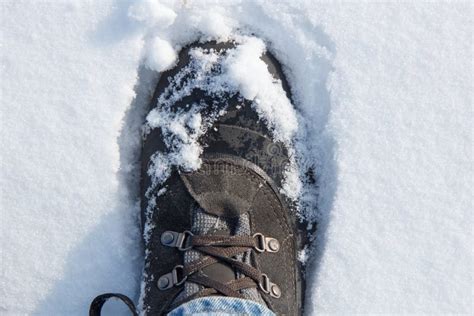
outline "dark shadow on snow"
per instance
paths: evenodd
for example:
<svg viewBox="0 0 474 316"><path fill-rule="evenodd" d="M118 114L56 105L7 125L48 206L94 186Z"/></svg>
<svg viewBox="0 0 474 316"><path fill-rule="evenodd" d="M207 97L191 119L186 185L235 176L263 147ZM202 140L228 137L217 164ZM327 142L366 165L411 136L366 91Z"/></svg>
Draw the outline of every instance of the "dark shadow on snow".
<svg viewBox="0 0 474 316"><path fill-rule="evenodd" d="M143 248L140 225L139 188L139 161L141 145L141 129L157 79L158 75L141 66L138 71L138 79L135 87L136 97L124 114L123 125L117 141L119 146L120 160L120 167L117 177L119 184L116 194L118 202L105 211L100 221L83 239L78 245L71 249L65 260L65 266L64 273L44 299L36 308L34 315L70 315L78 311L83 315L87 315L90 302L97 295L108 292L116 292L129 295L136 303L139 295L143 260ZM115 315L130 315L123 305L113 302L104 305L104 314Z"/></svg>

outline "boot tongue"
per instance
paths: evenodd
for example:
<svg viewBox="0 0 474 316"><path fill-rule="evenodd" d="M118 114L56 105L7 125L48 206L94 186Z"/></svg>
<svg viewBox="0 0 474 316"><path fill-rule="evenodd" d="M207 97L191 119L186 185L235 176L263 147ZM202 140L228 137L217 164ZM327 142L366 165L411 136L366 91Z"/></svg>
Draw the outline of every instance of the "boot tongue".
<svg viewBox="0 0 474 316"><path fill-rule="evenodd" d="M251 234L248 215L245 213L237 217L225 218L210 214L204 211L201 207L198 206L193 209L193 214L191 231L197 235L214 235L229 236L238 235L247 236ZM217 262L203 269L200 273L207 275L208 277L221 283L226 283L242 276L238 273L230 266L221 262ZM184 285L184 289L175 301L185 299L203 289L200 285L187 281ZM265 306L266 304L256 289L246 289L241 292L247 298ZM202 254L192 248L184 253L184 263L188 264L201 258ZM246 263L250 262L250 252L245 254L239 255L235 259Z"/></svg>
<svg viewBox="0 0 474 316"><path fill-rule="evenodd" d="M236 274L233 268L226 264L221 262L217 262L213 264L206 267L202 269L202 273L208 277L221 283L226 283L235 279L236 279ZM209 235L229 236L231 231L227 229L225 230L221 230L209 233Z"/></svg>
<svg viewBox="0 0 474 316"><path fill-rule="evenodd" d="M201 207L196 207L193 211L193 217L191 230L194 234L201 235L212 235L227 236L241 234L238 226L239 218L224 218L205 212ZM201 272L210 278L220 282L221 283L226 283L235 279L236 279L237 275L232 267L222 262L217 262L202 269ZM184 253L184 263L190 263L202 257L202 255L197 251L192 249ZM185 292L190 295L193 294L201 289L199 286L191 282L185 282Z"/></svg>

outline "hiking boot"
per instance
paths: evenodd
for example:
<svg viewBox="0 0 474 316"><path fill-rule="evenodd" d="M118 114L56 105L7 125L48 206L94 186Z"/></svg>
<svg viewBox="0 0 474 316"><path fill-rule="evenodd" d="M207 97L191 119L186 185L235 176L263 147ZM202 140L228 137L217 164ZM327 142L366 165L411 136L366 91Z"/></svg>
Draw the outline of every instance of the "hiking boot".
<svg viewBox="0 0 474 316"><path fill-rule="evenodd" d="M302 311L302 285L300 265L297 260L297 252L300 246L294 215L287 200L280 193L285 168L289 160L287 148L282 143L274 142L269 130L248 101L236 94L219 93L213 94L199 87L188 87L186 78L195 75L182 70L194 62L192 57L196 50L201 54L224 56L237 44L212 42L189 46L180 52L178 66L163 74L157 86L154 103L164 94L171 94L167 99L162 98L163 104L173 97L169 90L175 91L183 87L191 91L168 106L167 113L179 114L191 104L204 104L200 111L206 115L214 118L203 135L199 136L198 141L204 148L200 155L201 165L195 172L172 167L166 180L160 185L154 187L156 164L157 153L168 154L177 143L169 137L167 128L157 128L149 132L144 141L142 161L142 216L145 233L146 255L144 289L142 296L142 308L152 315L166 313L178 305L195 298L213 295L237 297L252 300L265 305L277 314L296 315ZM287 84L274 57L267 53L262 58L275 78L280 80L288 92ZM218 73L222 70L217 67L209 73ZM158 102L157 107L164 106Z"/></svg>
<svg viewBox="0 0 474 316"><path fill-rule="evenodd" d="M142 224L145 248L145 262L140 307L147 315L163 315L180 305L193 299L211 296L235 297L254 301L265 306L278 315L300 315L303 307L303 285L301 264L297 261L297 253L303 247L297 224L293 203L281 193L285 172L290 160L287 147L281 142L275 141L271 131L259 117L251 102L245 99L237 92L212 82L223 70L218 58L223 58L240 44L208 42L190 45L180 52L177 66L162 74L156 88L145 128L142 153L141 192ZM275 80L280 80L289 98L289 89L278 62L268 51L262 58ZM99 299L94 306L99 312L104 300Z"/></svg>

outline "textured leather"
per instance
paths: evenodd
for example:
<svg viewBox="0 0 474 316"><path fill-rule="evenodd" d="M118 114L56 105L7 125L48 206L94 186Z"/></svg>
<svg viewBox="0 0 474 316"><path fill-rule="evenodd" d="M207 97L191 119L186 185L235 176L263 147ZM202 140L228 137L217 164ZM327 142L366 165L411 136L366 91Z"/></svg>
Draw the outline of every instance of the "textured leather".
<svg viewBox="0 0 474 316"><path fill-rule="evenodd" d="M288 207L271 178L259 167L247 161L236 157L214 156L210 158L205 156L201 167L197 172L181 174L182 178L191 194L205 211L217 215L225 216L229 214L228 207L232 209L230 216L234 215L233 207L237 207L236 214L243 212L249 213L252 233L258 232L277 239L282 247L278 253L257 253L257 262L260 270L268 275L271 281L280 287L283 295L279 298L274 298L267 294L263 294L265 300L271 309L279 315L297 315L301 307L301 283L296 254L298 246L295 234L296 229L295 224L291 219Z"/></svg>
<svg viewBox="0 0 474 316"><path fill-rule="evenodd" d="M303 281L301 275L301 267L297 260L297 252L302 246L291 204L279 192L283 176L283 171L288 159L288 152L283 144L273 142L270 133L247 101L241 101L237 98L231 98L226 112L200 141L204 146L201 168L193 173L185 173L178 170L173 170L169 179L153 193L156 197L156 206L151 220L154 224L149 241L145 243L147 255L144 270L144 284L143 307L148 315L162 315L167 313L172 303L182 288L176 287L163 291L159 290L156 283L160 276L169 272L177 265L183 263L183 253L174 248L163 246L160 241L161 234L168 230L180 232L191 228L192 209L199 205L207 212L220 216L233 217L244 212L249 213L252 233L260 233L277 239L280 243L280 250L276 253L255 253L255 263L262 272L267 274L272 282L280 287L282 294L281 298L274 298L267 294L262 295L269 307L278 315L297 315L302 312L303 298ZM142 155L142 180L141 184L142 224L145 220L145 212L149 201L144 195L152 182L147 173L151 155L157 151L166 152L166 147L162 140L160 129L155 129L144 139ZM163 74L157 86L153 100L167 87L169 78L178 72L189 60L187 47L180 53L178 65L173 69ZM288 94L288 86L279 66L274 57L267 52L263 58L276 78L281 80ZM228 43L222 44L210 43L193 45L222 50L233 46ZM197 90L187 102L208 97ZM155 195L163 186L167 191L159 196ZM183 105L183 101L176 104L176 111Z"/></svg>
<svg viewBox="0 0 474 316"><path fill-rule="evenodd" d="M189 173L181 173L181 177L188 191L191 195L205 211L211 214L223 217L236 217L245 212L249 212L253 202L261 186L266 185L268 181L274 182L259 167L248 161L238 157L226 155L204 155L203 162L201 168L195 172ZM252 181L254 178L249 178L246 169L252 169L261 175L261 181Z"/></svg>

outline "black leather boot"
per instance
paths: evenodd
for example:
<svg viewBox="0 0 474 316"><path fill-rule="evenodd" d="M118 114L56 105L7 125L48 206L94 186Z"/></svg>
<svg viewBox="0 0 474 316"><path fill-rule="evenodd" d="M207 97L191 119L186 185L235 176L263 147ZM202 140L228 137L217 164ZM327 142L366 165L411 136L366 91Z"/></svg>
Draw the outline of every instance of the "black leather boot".
<svg viewBox="0 0 474 316"><path fill-rule="evenodd" d="M179 305L193 299L212 295L234 297L252 300L266 306L277 315L298 315L302 313L303 301L303 283L301 266L297 259L297 252L303 247L292 203L281 192L285 169L289 163L288 150L283 143L274 141L271 132L255 111L250 101L231 91L209 91L191 83L196 75L192 57L196 49L202 54L208 52L223 57L238 44L209 42L204 44L194 44L182 50L175 68L162 74L153 98L151 111L171 121L179 122L189 130L185 131L204 148L199 154L200 164L197 170L172 162L175 152L181 150L181 155L186 154L186 147L179 147L190 140L176 134L176 127L148 123L143 143L141 196L142 208L142 221L145 245L144 287L141 296L141 309L148 315L163 315ZM275 79L279 79L289 96L289 88L278 63L272 55L266 53L262 58ZM198 114L205 131L195 132L192 123L183 123L183 119L194 121L190 114ZM221 70L217 62L216 67L206 72L217 75ZM104 300L99 300L95 305L99 312ZM187 90L179 97L174 96L180 89Z"/></svg>

